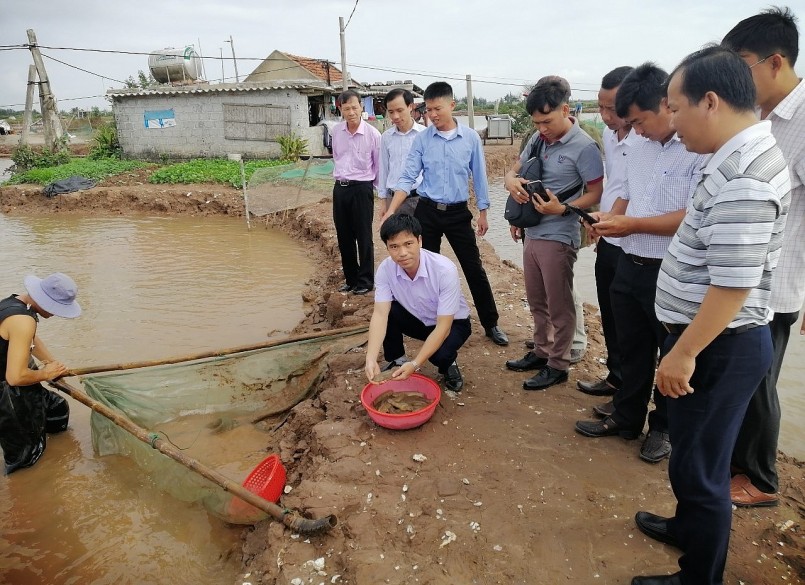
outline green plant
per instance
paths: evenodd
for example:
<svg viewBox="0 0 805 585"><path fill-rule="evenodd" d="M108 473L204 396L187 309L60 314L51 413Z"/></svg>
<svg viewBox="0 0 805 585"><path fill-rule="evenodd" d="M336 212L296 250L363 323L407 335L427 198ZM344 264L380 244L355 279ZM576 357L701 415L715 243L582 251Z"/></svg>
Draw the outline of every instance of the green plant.
<svg viewBox="0 0 805 585"><path fill-rule="evenodd" d="M91 160L79 158L74 158L67 163L54 166L30 169L25 172L17 172L9 179L8 184L34 183L43 185L75 175L81 176L98 181L107 177L145 166L147 164L139 161L124 161L112 159Z"/></svg>
<svg viewBox="0 0 805 585"><path fill-rule="evenodd" d="M95 132L93 138L93 144L88 155L90 159L96 160L107 158L120 158L122 151L114 123L101 125Z"/></svg>
<svg viewBox="0 0 805 585"><path fill-rule="evenodd" d="M294 162L298 161L302 155L306 154L308 145L308 141L292 132L290 134L277 137L276 140L280 146L281 152L281 158L287 160Z"/></svg>
<svg viewBox="0 0 805 585"><path fill-rule="evenodd" d="M155 171L149 178L149 182L153 183L176 184L199 183L227 183L240 189L242 185L239 162L223 159L197 159L190 161L166 166ZM243 163L247 181L256 169L279 166L289 164L288 160L256 160Z"/></svg>
<svg viewBox="0 0 805 585"><path fill-rule="evenodd" d="M40 150L36 150L28 145L22 145L16 148L12 153L12 159L15 164L14 170L18 173L27 171L36 168L42 168L55 166L67 163L70 159L70 155L68 147L69 137L65 134L54 143L52 148L45 147Z"/></svg>

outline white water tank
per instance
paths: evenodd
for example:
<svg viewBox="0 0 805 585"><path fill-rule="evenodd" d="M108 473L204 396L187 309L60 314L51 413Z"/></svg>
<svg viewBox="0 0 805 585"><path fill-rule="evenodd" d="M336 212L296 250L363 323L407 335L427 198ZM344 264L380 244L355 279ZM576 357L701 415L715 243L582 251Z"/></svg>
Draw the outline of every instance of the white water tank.
<svg viewBox="0 0 805 585"><path fill-rule="evenodd" d="M149 56L148 62L151 73L156 81L160 83L180 83L190 81L194 81L199 78L201 71L201 59L195 51L193 46L187 46L181 49L167 48L151 52Z"/></svg>

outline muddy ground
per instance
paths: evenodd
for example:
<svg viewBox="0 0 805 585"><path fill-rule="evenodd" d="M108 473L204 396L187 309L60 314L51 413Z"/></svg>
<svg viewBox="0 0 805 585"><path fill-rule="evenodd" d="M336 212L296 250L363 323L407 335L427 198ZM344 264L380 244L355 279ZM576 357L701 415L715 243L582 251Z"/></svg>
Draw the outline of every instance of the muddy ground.
<svg viewBox="0 0 805 585"><path fill-rule="evenodd" d="M574 420L588 418L597 400L575 390L576 381L604 374L604 346L595 307L585 306L590 345L584 360L572 368L569 382L540 393L521 390L524 375L505 370L504 361L524 354L523 342L530 337L530 323L520 269L499 259L487 242L481 241L482 254L511 344L503 349L488 341L473 314L473 333L458 359L467 383L460 395L444 394L433 418L419 429L393 432L374 425L357 397L364 384L362 349L334 358L316 397L297 406L280 432L279 448L292 489L281 503L316 517L336 513L340 522L328 535L309 538L293 536L276 523L265 522L243 532L243 582L285 585L330 583L375 584L537 584L574 583L626 584L634 574L675 572L678 552L643 536L634 526L633 514L641 509L672 515L674 502L667 475L667 462L649 466L638 458L640 442L617 438L587 439L573 432ZM735 510L726 584L805 583L805 469L802 462L780 455L781 503L777 508ZM0 187L0 210L7 214L73 213L78 214L243 215L242 197L236 190L218 185L160 186L147 184L144 172L108 180L92 190L46 200L38 186ZM307 315L296 331L320 330L368 322L373 299L334 292L341 279L327 186L319 186L322 202L270 217L266 223L314 245L321 268L303 291ZM490 176L499 176L515 154L510 146L486 146ZM277 195L296 193L296 185L278 185ZM386 256L378 239L376 261ZM422 372L436 377L435 369L427 364Z"/></svg>

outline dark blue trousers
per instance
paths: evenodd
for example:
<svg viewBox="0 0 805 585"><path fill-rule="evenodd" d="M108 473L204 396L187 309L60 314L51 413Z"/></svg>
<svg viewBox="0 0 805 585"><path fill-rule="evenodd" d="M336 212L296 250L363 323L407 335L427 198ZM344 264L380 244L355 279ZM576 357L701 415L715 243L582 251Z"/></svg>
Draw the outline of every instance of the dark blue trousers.
<svg viewBox="0 0 805 585"><path fill-rule="evenodd" d="M387 323L386 333L383 343L384 356L387 361L397 359L405 355L405 350L403 336L406 335L412 338L424 341L436 327L428 326L412 314L397 301L393 300ZM459 348L464 344L471 334L470 319L454 319L448 336L438 350L428 360L437 367L440 373L444 374L452 363L456 360Z"/></svg>
<svg viewBox="0 0 805 585"><path fill-rule="evenodd" d="M781 412L777 390L777 385L792 326L798 322L799 312L792 313L775 313L770 325L774 355L771 366L752 397L743 421L732 456L732 465L745 473L756 488L767 493L776 493L780 487L776 466L777 450L780 426Z"/></svg>
<svg viewBox="0 0 805 585"><path fill-rule="evenodd" d="M679 540L683 553L679 560L683 585L722 585L730 534L732 511L730 492L730 460L740 426L752 395L771 364L773 349L768 325L734 335L720 335L698 355L690 384L695 393L676 399L667 398L670 439L672 446L669 468L671 485L677 500L676 513L668 528ZM668 335L665 350L669 352L678 339L677 335Z"/></svg>

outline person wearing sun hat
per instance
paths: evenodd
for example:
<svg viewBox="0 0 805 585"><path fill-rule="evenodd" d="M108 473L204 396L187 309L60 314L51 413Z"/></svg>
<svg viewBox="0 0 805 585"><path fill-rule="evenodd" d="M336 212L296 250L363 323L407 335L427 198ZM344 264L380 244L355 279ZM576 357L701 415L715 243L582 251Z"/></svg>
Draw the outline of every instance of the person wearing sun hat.
<svg viewBox="0 0 805 585"><path fill-rule="evenodd" d="M77 318L81 313L81 308L76 300L77 286L70 277L62 273L55 273L42 279L30 274L23 281L28 293L10 296L0 301L0 443L4 454L6 475L20 468L32 466L43 454L46 444L46 434L64 431L67 427L69 416L69 406L64 398L44 388L41 383L61 377L68 372L68 368L54 358L37 334L39 317L46 319L54 315L65 318ZM38 359L42 366L38 370L31 357Z"/></svg>

